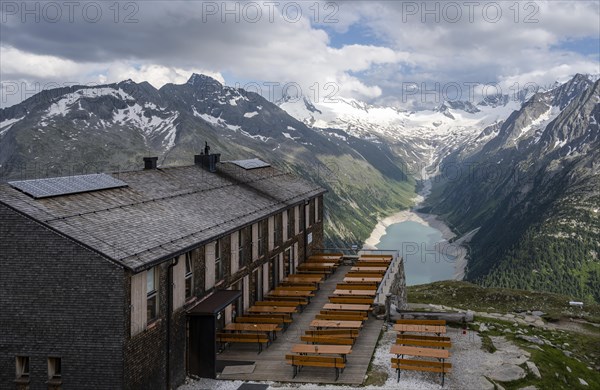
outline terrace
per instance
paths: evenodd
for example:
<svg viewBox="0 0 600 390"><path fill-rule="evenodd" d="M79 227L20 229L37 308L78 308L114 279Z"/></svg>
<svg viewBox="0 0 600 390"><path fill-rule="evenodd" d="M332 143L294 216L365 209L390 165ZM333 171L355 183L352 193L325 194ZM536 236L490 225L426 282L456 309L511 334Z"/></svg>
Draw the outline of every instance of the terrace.
<svg viewBox="0 0 600 390"><path fill-rule="evenodd" d="M229 345L217 355L217 364L218 378L229 380L292 382L323 384L334 383L358 386L363 383L367 370L384 322L375 318L369 311L375 295L382 293L383 281L388 278L387 267L376 264L377 269L370 270L367 264L358 259L356 264L362 264L360 270L352 270L355 264L350 265L330 259L312 258L303 269L308 273L290 277L281 284L285 289L295 285L302 291L307 291L306 286L314 286L309 303L293 313L285 331L279 331L276 338L258 353L256 344L242 342ZM289 359L290 355L297 358L323 356L343 358L345 366L343 370L334 373L333 366L322 367L306 366L296 373ZM351 301L357 299L369 299L371 304L357 303ZM389 263L396 267L401 260L395 256ZM328 270L315 285L315 274L318 281L321 270ZM318 271L311 271L310 261L312 261ZM281 299L283 295L277 294L273 299ZM360 278L367 278L362 287ZM281 306L274 306L273 310L280 310ZM263 301L259 307L268 307ZM331 338L327 334L336 334ZM363 276L370 271L374 273Z"/></svg>

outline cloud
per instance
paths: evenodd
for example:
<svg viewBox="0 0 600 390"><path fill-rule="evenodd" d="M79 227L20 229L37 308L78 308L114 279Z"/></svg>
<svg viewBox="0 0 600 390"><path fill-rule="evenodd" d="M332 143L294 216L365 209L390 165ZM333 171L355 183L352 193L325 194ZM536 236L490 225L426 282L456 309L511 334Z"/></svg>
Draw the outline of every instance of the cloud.
<svg viewBox="0 0 600 390"><path fill-rule="evenodd" d="M598 2L584 1L488 2L396 2L392 1L280 2L276 8L269 2L178 2L157 1L118 3L118 9L110 2L81 3L70 13L63 9L60 20L51 23L52 13L41 8L38 22L14 9L2 8L0 75L2 82L19 80L29 83L40 81L114 82L129 78L138 81L147 80L156 87L168 82L181 83L193 72L206 73L230 84L253 81L263 86L269 82L298 84L305 94L323 96L331 91L331 84L339 96L384 102L397 101L405 82L482 82L508 82L512 80L565 78L564 72L590 72L598 68L598 58L578 52L572 41L582 38L596 39L600 35ZM340 47L331 47L332 33L344 35L350 43ZM496 21L496 6L501 10ZM369 33L370 42L362 35Z"/></svg>
<svg viewBox="0 0 600 390"><path fill-rule="evenodd" d="M329 35L323 30L313 26L315 16L304 3L299 13L292 5L298 2L281 3L276 10L266 2L254 2L262 7L243 10L247 3L199 2L142 2L136 3L135 23L123 23L123 9L118 23L113 20L115 16L105 3L100 3L103 17L92 24L76 13L74 23L47 23L42 16L41 23L23 23L18 14L7 16L3 29L3 50L20 63L27 59L49 60L56 64L54 73L31 66L25 72L17 66L0 69L2 80L50 78L54 81L80 79L81 83L92 81L114 82L129 78L135 81L147 80L157 87L168 82L184 82L193 71L217 76L222 82L224 73L229 76L229 84L239 80L263 82L297 83L306 94L311 88L323 89L326 83L335 83L346 96L368 99L380 95L381 89L362 80L351 73L365 71L375 64L396 63L408 55L389 48L358 44L335 48L329 47ZM325 20L326 4L317 19ZM253 13L260 9L260 19Z"/></svg>

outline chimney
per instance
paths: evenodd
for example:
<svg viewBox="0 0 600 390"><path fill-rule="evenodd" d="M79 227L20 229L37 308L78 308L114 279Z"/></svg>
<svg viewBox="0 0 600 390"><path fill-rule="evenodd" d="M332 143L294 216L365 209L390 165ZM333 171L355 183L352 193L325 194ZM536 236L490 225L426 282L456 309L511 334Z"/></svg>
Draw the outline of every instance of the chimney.
<svg viewBox="0 0 600 390"><path fill-rule="evenodd" d="M210 148L205 141L205 147L204 152L199 155L194 155L194 161L195 165L198 165L205 169L206 169L213 173L216 172L216 165L220 162L220 158L221 154L210 154Z"/></svg>
<svg viewBox="0 0 600 390"><path fill-rule="evenodd" d="M158 157L145 157L143 158L144 164L144 169L147 170L157 169L157 163Z"/></svg>

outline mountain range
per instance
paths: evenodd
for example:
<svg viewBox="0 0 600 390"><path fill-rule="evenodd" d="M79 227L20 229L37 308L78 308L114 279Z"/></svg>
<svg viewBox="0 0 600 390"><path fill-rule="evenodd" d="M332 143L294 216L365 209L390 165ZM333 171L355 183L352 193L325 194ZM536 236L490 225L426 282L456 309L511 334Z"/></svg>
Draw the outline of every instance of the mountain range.
<svg viewBox="0 0 600 390"><path fill-rule="evenodd" d="M198 154L208 141L212 151L221 153L223 160L259 157L279 167L308 177L330 190L327 200L327 230L328 245L359 244L375 225L378 215L410 206L415 182L403 172L404 163L387 144L376 143L335 130L316 130L290 116L284 110L255 93L226 86L207 76L195 74L183 85L168 84L157 90L147 82L137 83L130 80L99 86L75 86L44 91L16 105L0 110L0 176L3 180L58 176L82 173L141 169L143 156L159 156L159 166L192 164L194 154Z"/></svg>
<svg viewBox="0 0 600 390"><path fill-rule="evenodd" d="M599 224L600 195L598 190L600 102L598 80L581 74L550 89L524 93L513 99L506 96L491 97L479 102L445 101L432 110L409 111L341 98L329 101L312 101L305 97L287 98L275 104L252 92L226 86L207 76L194 74L184 85L166 84L158 90L146 82L127 81L99 86L75 86L44 91L12 107L0 109L0 178L4 180L142 168L141 156L159 156L160 166L190 164L207 141L223 160L258 157L317 182L331 191L326 198L326 233L328 246L361 245L380 217L411 206L418 181L429 176L434 186L424 210L440 215L461 233L480 228L470 242L470 259L465 278L487 285L548 290L600 301ZM459 176L446 174L445 167L460 167Z"/></svg>

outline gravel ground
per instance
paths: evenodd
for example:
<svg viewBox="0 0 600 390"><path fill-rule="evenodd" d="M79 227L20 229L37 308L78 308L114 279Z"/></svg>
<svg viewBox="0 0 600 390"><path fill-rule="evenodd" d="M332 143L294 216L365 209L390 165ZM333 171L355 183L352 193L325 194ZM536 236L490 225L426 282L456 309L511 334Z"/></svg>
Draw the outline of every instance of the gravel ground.
<svg viewBox="0 0 600 390"><path fill-rule="evenodd" d="M486 388L485 383L481 383L474 378L481 377L482 361L488 362L490 354L480 350L481 340L473 331L463 336L461 331L449 328L449 336L453 339L453 344L451 361L454 368L452 374L446 376L445 389L470 390L482 390ZM419 372L402 372L400 383L396 383L396 372L391 368L390 360L392 356L389 352L391 346L395 341L396 332L388 331L383 336L373 358L372 369L381 373L386 373L388 377L385 383L381 386L371 385L360 388L367 390L400 389L420 390L441 389L441 379L438 374ZM194 380L188 379L187 383L181 386L178 390L235 390L244 382L204 379ZM356 387L348 386L326 385L262 382L250 382L268 384L270 390L296 389L301 390L324 389L347 390L354 390Z"/></svg>

